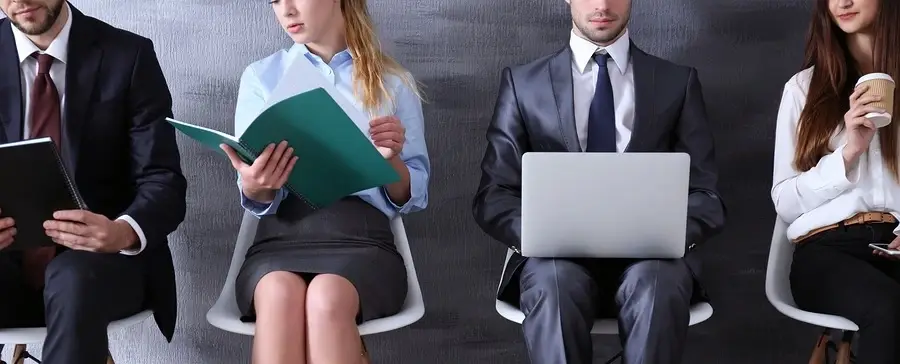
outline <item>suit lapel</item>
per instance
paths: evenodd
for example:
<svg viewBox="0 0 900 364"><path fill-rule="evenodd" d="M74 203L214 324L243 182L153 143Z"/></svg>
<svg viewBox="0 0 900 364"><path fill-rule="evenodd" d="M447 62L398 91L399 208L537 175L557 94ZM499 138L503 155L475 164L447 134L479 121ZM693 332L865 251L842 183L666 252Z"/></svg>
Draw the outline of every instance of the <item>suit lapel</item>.
<svg viewBox="0 0 900 364"><path fill-rule="evenodd" d="M634 45L632 44L630 49L635 87L635 120L631 139L626 149L626 152L639 151L643 148L643 131L652 127L656 117L655 97L654 92L656 65L653 59Z"/></svg>
<svg viewBox="0 0 900 364"><path fill-rule="evenodd" d="M73 6L72 11L73 19L69 41L69 52L66 76L66 101L65 112L66 118L63 126L65 135L65 144L63 148L73 174L77 167L78 155L81 140L89 104L92 97L103 51L95 43L95 34L87 18Z"/></svg>
<svg viewBox="0 0 900 364"><path fill-rule="evenodd" d="M22 138L23 108L21 73L17 49L9 20L0 20L0 124L2 124L2 130L5 135L4 141L9 142L18 141Z"/></svg>
<svg viewBox="0 0 900 364"><path fill-rule="evenodd" d="M581 148L579 142L574 114L573 86L572 69L572 56L570 48L566 47L550 60L549 65L549 70L552 87L552 92L555 100L558 113L558 120L562 137L569 152L580 152Z"/></svg>

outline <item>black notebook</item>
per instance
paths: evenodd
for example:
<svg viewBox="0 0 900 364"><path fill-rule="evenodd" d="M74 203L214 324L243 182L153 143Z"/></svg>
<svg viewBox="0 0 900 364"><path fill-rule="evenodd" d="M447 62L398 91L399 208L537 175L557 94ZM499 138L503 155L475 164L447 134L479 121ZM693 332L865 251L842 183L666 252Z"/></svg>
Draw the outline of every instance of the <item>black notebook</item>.
<svg viewBox="0 0 900 364"><path fill-rule="evenodd" d="M53 212L61 210L87 209L72 179L67 172L58 150L50 138L40 138L0 145L0 217L13 217L17 231L13 244L3 250L12 251L41 246L52 246L56 244L45 233L42 222L52 219Z"/></svg>

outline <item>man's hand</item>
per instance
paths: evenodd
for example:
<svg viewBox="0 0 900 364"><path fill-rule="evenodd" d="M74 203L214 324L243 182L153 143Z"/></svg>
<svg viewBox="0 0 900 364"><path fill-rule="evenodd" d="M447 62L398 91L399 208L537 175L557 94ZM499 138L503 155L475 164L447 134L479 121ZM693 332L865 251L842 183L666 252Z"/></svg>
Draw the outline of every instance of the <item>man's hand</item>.
<svg viewBox="0 0 900 364"><path fill-rule="evenodd" d="M0 218L0 250L2 250L9 246L14 240L14 237L16 233L15 223L12 218Z"/></svg>
<svg viewBox="0 0 900 364"><path fill-rule="evenodd" d="M878 250L873 250L873 254L877 255L893 260L900 260L900 256L896 255L891 255ZM896 250L900 249L900 236L894 238L892 242L888 245L888 249L892 250Z"/></svg>
<svg viewBox="0 0 900 364"><path fill-rule="evenodd" d="M120 220L112 221L102 215L95 214L84 210L66 210L55 212L53 216L54 220L45 221L43 226L47 235L55 242L75 250L81 250L93 252L114 253L133 248L140 242L136 233L128 223Z"/></svg>

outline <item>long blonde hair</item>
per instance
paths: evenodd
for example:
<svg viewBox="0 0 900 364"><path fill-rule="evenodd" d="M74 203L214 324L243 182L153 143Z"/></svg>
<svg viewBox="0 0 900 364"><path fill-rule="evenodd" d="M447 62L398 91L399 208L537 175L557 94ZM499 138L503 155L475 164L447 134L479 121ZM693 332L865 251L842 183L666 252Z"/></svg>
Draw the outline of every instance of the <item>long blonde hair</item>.
<svg viewBox="0 0 900 364"><path fill-rule="evenodd" d="M353 77L354 91L358 98L362 101L362 105L370 114L381 108L385 102L394 102L393 96L388 89L385 81L387 75L395 75L421 99L421 92L409 72L396 61L382 51L369 14L365 0L339 0L345 24L346 36L349 51L353 57L354 67Z"/></svg>

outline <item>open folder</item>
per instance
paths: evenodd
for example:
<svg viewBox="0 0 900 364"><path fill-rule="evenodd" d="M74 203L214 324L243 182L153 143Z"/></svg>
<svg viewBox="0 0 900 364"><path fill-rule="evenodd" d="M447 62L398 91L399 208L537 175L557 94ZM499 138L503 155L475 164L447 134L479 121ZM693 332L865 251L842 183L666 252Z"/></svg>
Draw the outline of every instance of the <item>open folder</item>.
<svg viewBox="0 0 900 364"><path fill-rule="evenodd" d="M224 143L232 147L246 163L251 164L267 145L287 141L298 158L286 185L289 191L302 199L312 208L321 208L359 191L399 181L400 176L378 151L371 141L357 126L325 89L319 87L283 99L271 105L258 116L238 138L222 132L168 118L167 121L184 134L209 148L224 153L218 146Z"/></svg>

